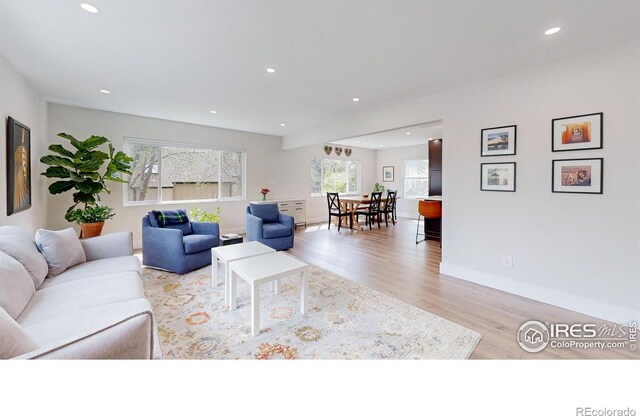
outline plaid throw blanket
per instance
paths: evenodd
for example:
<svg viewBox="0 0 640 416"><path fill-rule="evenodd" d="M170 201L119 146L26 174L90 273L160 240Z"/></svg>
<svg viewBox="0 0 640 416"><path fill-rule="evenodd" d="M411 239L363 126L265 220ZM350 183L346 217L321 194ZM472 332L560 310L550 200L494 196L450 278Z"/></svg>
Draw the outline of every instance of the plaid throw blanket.
<svg viewBox="0 0 640 416"><path fill-rule="evenodd" d="M154 210L153 213L159 226L163 227L169 225L176 225L188 223L189 221L188 217L185 210L167 211L158 211Z"/></svg>

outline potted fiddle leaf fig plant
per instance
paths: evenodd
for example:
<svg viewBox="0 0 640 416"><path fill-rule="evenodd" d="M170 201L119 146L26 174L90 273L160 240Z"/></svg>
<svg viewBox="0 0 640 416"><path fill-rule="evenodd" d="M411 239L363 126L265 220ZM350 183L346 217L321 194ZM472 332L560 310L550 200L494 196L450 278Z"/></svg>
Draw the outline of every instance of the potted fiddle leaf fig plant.
<svg viewBox="0 0 640 416"><path fill-rule="evenodd" d="M121 177L122 174L131 174L131 163L133 159L121 151L116 151L111 143L107 138L94 135L83 141L78 140L71 135L59 132L58 137L68 140L73 149L69 150L60 144L51 144L48 149L53 153L42 157L40 161L49 167L41 174L49 178L58 178L48 188L50 193L55 195L74 190L73 197L74 204L67 209L65 219L70 222L77 222L81 228L81 237L85 238L100 235L105 220L110 219L115 215L110 207L100 205L101 196L102 192L111 193L106 181L121 183L128 182ZM109 144L106 152L98 149L105 144Z"/></svg>

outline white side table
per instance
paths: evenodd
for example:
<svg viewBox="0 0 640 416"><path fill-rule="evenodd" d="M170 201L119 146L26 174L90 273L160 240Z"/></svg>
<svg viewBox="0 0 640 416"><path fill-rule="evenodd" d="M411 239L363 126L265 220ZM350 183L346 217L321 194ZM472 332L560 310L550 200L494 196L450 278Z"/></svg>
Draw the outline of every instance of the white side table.
<svg viewBox="0 0 640 416"><path fill-rule="evenodd" d="M309 265L293 257L281 252L272 253L235 261L230 264L231 275L230 290L230 309L235 311L237 304L236 294L237 282L236 274L248 283L251 287L251 321L252 335L257 336L260 331L260 318L259 314L260 306L260 285L269 282L274 282L276 285L276 294L278 290L278 280L282 278L294 275L299 274L301 279L301 306L300 310L302 314L306 313L306 299L308 292L308 285Z"/></svg>
<svg viewBox="0 0 640 416"><path fill-rule="evenodd" d="M212 255L212 287L216 286L218 278L217 267L217 259L223 263L225 270L224 290L225 294L225 304L229 305L230 278L231 274L229 266L231 262L265 254L275 253L275 250L257 241L252 241L244 243L217 247L211 249Z"/></svg>

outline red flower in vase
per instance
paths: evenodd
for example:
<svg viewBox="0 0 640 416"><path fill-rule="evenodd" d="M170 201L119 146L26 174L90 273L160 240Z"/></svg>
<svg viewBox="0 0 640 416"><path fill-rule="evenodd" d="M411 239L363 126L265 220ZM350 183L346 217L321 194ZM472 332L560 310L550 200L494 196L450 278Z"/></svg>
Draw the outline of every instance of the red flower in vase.
<svg viewBox="0 0 640 416"><path fill-rule="evenodd" d="M266 201L266 195L271 191L267 188L262 188L260 192L262 195L262 200L265 201Z"/></svg>

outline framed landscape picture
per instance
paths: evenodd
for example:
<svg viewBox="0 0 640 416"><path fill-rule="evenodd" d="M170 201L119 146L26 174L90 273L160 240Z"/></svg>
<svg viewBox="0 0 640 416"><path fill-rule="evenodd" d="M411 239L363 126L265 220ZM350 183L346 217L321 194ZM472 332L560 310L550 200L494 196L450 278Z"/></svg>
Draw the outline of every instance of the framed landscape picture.
<svg viewBox="0 0 640 416"><path fill-rule="evenodd" d="M515 192L516 188L516 162L503 162L501 163L485 163L481 164L481 191Z"/></svg>
<svg viewBox="0 0 640 416"><path fill-rule="evenodd" d="M510 126L506 126L481 129L481 156L491 156L514 155L516 154L516 141L517 125L512 125Z"/></svg>
<svg viewBox="0 0 640 416"><path fill-rule="evenodd" d="M394 180L394 166L383 166L383 182L393 182Z"/></svg>
<svg viewBox="0 0 640 416"><path fill-rule="evenodd" d="M552 152L577 150L600 149L603 147L603 112L553 119L552 122Z"/></svg>
<svg viewBox="0 0 640 416"><path fill-rule="evenodd" d="M587 159L574 159L552 160L552 192L559 193L603 194L603 158L589 158Z"/></svg>
<svg viewBox="0 0 640 416"><path fill-rule="evenodd" d="M30 137L30 129L26 126L16 121L12 118L8 116L7 129L7 216L31 208L31 182Z"/></svg>

